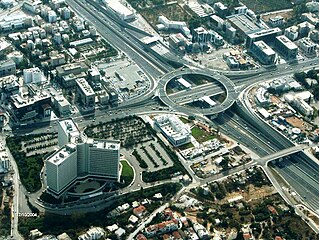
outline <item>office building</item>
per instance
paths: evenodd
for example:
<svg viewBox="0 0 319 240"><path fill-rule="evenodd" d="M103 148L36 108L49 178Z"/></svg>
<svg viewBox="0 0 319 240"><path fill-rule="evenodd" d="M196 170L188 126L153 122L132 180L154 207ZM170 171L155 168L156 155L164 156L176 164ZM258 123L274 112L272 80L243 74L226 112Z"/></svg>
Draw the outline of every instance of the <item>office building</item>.
<svg viewBox="0 0 319 240"><path fill-rule="evenodd" d="M71 105L66 99L63 95L58 95L54 97L54 102L53 102L56 109L58 110L59 116L68 116L71 112Z"/></svg>
<svg viewBox="0 0 319 240"><path fill-rule="evenodd" d="M177 30L183 33L187 38L191 38L191 36L190 31L185 22L179 21L172 21L168 19L164 16L160 16L159 15L158 20L160 24L157 25L158 30Z"/></svg>
<svg viewBox="0 0 319 240"><path fill-rule="evenodd" d="M298 41L298 42L300 49L307 55L312 56L310 55L315 55L316 53L317 44L315 44L312 40L311 42L310 38L303 38Z"/></svg>
<svg viewBox="0 0 319 240"><path fill-rule="evenodd" d="M305 21L301 23L300 23L296 26L298 26L298 31L300 36L303 37L308 37L309 32L315 29L315 26L312 24L306 21Z"/></svg>
<svg viewBox="0 0 319 240"><path fill-rule="evenodd" d="M251 48L251 51L255 57L257 57L259 61L263 64L267 65L274 64L276 59L276 54L265 42L261 41L256 41L258 42L254 42Z"/></svg>
<svg viewBox="0 0 319 240"><path fill-rule="evenodd" d="M102 140L89 138L82 134L71 118L58 122L58 141L60 149L49 157L46 162L47 180L47 188L49 193L56 197L60 197L76 180L91 178L105 179L113 181L119 181L120 142L113 140Z"/></svg>
<svg viewBox="0 0 319 240"><path fill-rule="evenodd" d="M80 104L84 105L82 106L90 107L95 105L95 93L92 88L84 78L81 78L76 80L76 97Z"/></svg>
<svg viewBox="0 0 319 240"><path fill-rule="evenodd" d="M47 180L47 184L51 191L58 193L63 191L75 181L77 177L77 163L76 144L67 144L61 148L47 159L46 164Z"/></svg>
<svg viewBox="0 0 319 240"><path fill-rule="evenodd" d="M228 7L224 5L224 4L220 2L215 2L213 6L215 11L216 11L216 14L221 17L226 17L226 16L228 13Z"/></svg>
<svg viewBox="0 0 319 240"><path fill-rule="evenodd" d="M129 21L134 20L136 16L135 15L135 11L130 9L124 5L118 0L107 0L106 2L106 6L108 7L119 16L122 20Z"/></svg>
<svg viewBox="0 0 319 240"><path fill-rule="evenodd" d="M32 89L32 86L28 86L28 94L20 92L19 94L12 95L10 99L12 108L12 114L17 120L22 121L33 119L39 117L49 117L51 114L51 97L46 91L42 90L41 91Z"/></svg>
<svg viewBox="0 0 319 240"><path fill-rule="evenodd" d="M253 42L259 41L261 40L268 44L273 43L278 35L281 35L281 29L279 28L274 28L270 29L267 29L252 33L247 35L246 41L246 45L248 49L249 48L252 46Z"/></svg>
<svg viewBox="0 0 319 240"><path fill-rule="evenodd" d="M188 126L183 123L177 116L173 115L162 115L155 117L155 122L156 126L158 126L162 133L168 140L170 142L175 146L179 146L187 143L190 142L191 138L191 131Z"/></svg>
<svg viewBox="0 0 319 240"><path fill-rule="evenodd" d="M83 72L87 72L89 68L84 62L79 62L75 63L71 63L56 67L57 75L60 77L70 74L79 74Z"/></svg>
<svg viewBox="0 0 319 240"><path fill-rule="evenodd" d="M71 143L75 143L80 137L80 131L75 123L70 119L66 119L68 120L59 121L58 124L58 143L59 147L62 147L67 144L71 142Z"/></svg>
<svg viewBox="0 0 319 240"><path fill-rule="evenodd" d="M298 51L298 47L290 40L286 37L286 36L282 35L277 37L276 38L274 45L278 52L282 55L288 60L291 60L296 59Z"/></svg>
<svg viewBox="0 0 319 240"><path fill-rule="evenodd" d="M55 11L51 10L50 11L49 10L47 14L48 20L49 23L53 23L57 21L57 15Z"/></svg>
<svg viewBox="0 0 319 240"><path fill-rule="evenodd" d="M298 37L299 36L298 27L296 26L292 26L287 28L286 28L284 32L284 35L289 39L292 41L295 41Z"/></svg>
<svg viewBox="0 0 319 240"><path fill-rule="evenodd" d="M25 84L34 83L40 83L46 80L45 79L45 78L41 71L38 67L33 68L25 69L23 71L24 82Z"/></svg>
<svg viewBox="0 0 319 240"><path fill-rule="evenodd" d="M13 14L15 15L10 15L6 16L1 20L0 21L0 32L6 32L21 29L32 26L32 17L28 16L25 14Z"/></svg>
<svg viewBox="0 0 319 240"><path fill-rule="evenodd" d="M14 61L10 59L8 60L6 60L0 61L0 77L6 76L9 75L14 75L16 72L16 65Z"/></svg>
<svg viewBox="0 0 319 240"><path fill-rule="evenodd" d="M283 17L279 15L276 16L269 19L269 23L271 27L279 27L283 25L284 23L284 17Z"/></svg>
<svg viewBox="0 0 319 240"><path fill-rule="evenodd" d="M232 15L228 17L227 18L227 22L229 22L233 28L234 27L237 31L238 33L240 38L245 39L248 34L255 33L260 31L263 30L263 27L253 21L250 17L245 14L235 14L237 15Z"/></svg>
<svg viewBox="0 0 319 240"><path fill-rule="evenodd" d="M212 15L211 17L210 15L210 22L211 26L215 27L220 30L222 29L225 23L225 20L216 15Z"/></svg>
<svg viewBox="0 0 319 240"><path fill-rule="evenodd" d="M196 42L202 44L213 43L217 45L223 45L223 39L219 34L212 30L206 30L206 29L202 27L197 27L199 28L194 29L193 38L193 42Z"/></svg>

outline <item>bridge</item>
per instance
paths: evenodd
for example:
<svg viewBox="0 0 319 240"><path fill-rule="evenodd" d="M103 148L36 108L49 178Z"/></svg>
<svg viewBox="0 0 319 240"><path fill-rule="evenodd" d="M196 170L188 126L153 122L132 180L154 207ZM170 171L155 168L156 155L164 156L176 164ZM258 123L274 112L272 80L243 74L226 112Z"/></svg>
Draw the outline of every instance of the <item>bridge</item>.
<svg viewBox="0 0 319 240"><path fill-rule="evenodd" d="M274 153L266 156L262 158L257 159L257 161L261 166L265 166L271 161L289 156L290 155L294 154L307 149L311 148L312 147L306 144L302 144L300 145L294 146Z"/></svg>
<svg viewBox="0 0 319 240"><path fill-rule="evenodd" d="M223 75L215 71L206 70L198 69L188 69L182 68L168 73L163 76L160 80L157 87L158 92L158 96L163 103L179 112L197 115L214 115L222 112L226 110L231 107L238 97L238 93L236 92L234 83L230 79ZM167 85L170 81L179 77L185 76L186 75L198 75L206 77L212 79L212 83L204 85L203 88L196 87L192 90L188 91L184 91L172 95L168 95L166 91ZM181 105L190 102L199 98L201 98L195 95L208 96L212 96L221 91L225 91L226 95L225 100L221 103L216 105L209 108L194 108ZM178 98L174 101L173 97L177 97ZM217 85L216 82L220 84L221 86Z"/></svg>

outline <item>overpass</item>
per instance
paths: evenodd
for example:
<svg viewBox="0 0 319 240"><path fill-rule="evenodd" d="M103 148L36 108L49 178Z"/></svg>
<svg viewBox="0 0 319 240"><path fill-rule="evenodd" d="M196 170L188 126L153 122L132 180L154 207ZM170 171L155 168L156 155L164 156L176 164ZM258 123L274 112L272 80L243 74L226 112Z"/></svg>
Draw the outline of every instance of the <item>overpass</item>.
<svg viewBox="0 0 319 240"><path fill-rule="evenodd" d="M183 112L188 114L199 115L212 115L220 113L226 110L231 107L236 100L239 94L235 90L235 86L233 82L229 79L223 75L215 71L206 70L198 69L190 69L182 68L168 73L163 76L159 81L157 88L158 92L158 96L163 103L179 112ZM217 92L219 92L222 87L226 93L226 98L222 103L212 107L203 109L198 108L194 108L180 105L169 96L166 91L167 85L170 81L176 78L184 76L185 75L200 75L208 78L219 83L222 86L220 87L216 87L216 84L206 85L205 90L206 95L213 95ZM204 91L199 88L195 91L190 91L190 95L186 90L183 97L186 98L193 98L193 97L192 92L200 92ZM187 97L191 95L192 97Z"/></svg>
<svg viewBox="0 0 319 240"><path fill-rule="evenodd" d="M302 144L296 146L290 147L274 153L261 158L257 159L257 162L262 166L267 166L267 164L271 161L289 156L290 155L294 154L307 149L311 148L312 147L306 144Z"/></svg>

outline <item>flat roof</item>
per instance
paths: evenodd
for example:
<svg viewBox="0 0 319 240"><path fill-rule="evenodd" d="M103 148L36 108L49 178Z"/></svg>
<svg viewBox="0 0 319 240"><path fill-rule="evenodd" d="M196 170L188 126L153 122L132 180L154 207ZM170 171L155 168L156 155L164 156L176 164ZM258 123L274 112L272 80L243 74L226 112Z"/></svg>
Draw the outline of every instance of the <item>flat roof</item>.
<svg viewBox="0 0 319 240"><path fill-rule="evenodd" d="M190 88L191 86L191 84L185 80L185 79L181 77L182 78L179 78L176 80L186 88Z"/></svg>
<svg viewBox="0 0 319 240"><path fill-rule="evenodd" d="M204 101L210 105L211 106L215 106L216 104L216 102L212 100L209 96L206 96L199 98Z"/></svg>
<svg viewBox="0 0 319 240"><path fill-rule="evenodd" d="M121 3L120 1L114 0L110 0L106 2L109 7L114 11L120 14L127 16L134 14L133 11L132 11Z"/></svg>
<svg viewBox="0 0 319 240"><path fill-rule="evenodd" d="M239 29L246 34L247 34L258 31L263 29L263 28L254 23L251 18L244 14L235 14L237 15L232 15L226 18L231 22L231 23Z"/></svg>
<svg viewBox="0 0 319 240"><path fill-rule="evenodd" d="M76 82L81 89L83 93L87 96L93 95L94 93L93 89L92 88L84 78L78 78L80 79L76 79Z"/></svg>
<svg viewBox="0 0 319 240"><path fill-rule="evenodd" d="M276 39L286 46L288 48L292 50L293 49L297 49L298 47L289 39L284 35L280 35L282 36L277 36Z"/></svg>
<svg viewBox="0 0 319 240"><path fill-rule="evenodd" d="M67 119L65 120L59 121L59 124L64 131L65 132L71 134L80 136L80 132L77 126L73 120L71 119Z"/></svg>
<svg viewBox="0 0 319 240"><path fill-rule="evenodd" d="M146 36L141 39L141 40L144 44L148 45L159 40L159 37L155 36Z"/></svg>
<svg viewBox="0 0 319 240"><path fill-rule="evenodd" d="M263 52L269 56L271 55L275 55L275 53L273 49L268 46L265 42L261 40L261 41L254 42L254 44L260 48Z"/></svg>
<svg viewBox="0 0 319 240"><path fill-rule="evenodd" d="M248 34L249 37L252 38L267 36L267 35L280 33L282 32L280 28L276 27L277 28L265 29L255 32Z"/></svg>
<svg viewBox="0 0 319 240"><path fill-rule="evenodd" d="M56 152L52 155L50 157L47 161L57 166L59 165L67 159L70 155L76 151L76 145L74 144L67 144L61 148Z"/></svg>
<svg viewBox="0 0 319 240"><path fill-rule="evenodd" d="M119 150L120 148L120 141L112 140L102 140L98 139L88 138L87 141L87 143L92 144L93 147L96 148L100 149L115 150Z"/></svg>

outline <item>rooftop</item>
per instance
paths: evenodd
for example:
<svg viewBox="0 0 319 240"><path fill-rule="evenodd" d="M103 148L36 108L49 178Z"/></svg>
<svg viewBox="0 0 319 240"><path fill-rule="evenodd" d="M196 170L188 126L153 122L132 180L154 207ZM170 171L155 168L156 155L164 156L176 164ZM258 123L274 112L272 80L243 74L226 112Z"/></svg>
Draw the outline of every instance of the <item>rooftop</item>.
<svg viewBox="0 0 319 240"><path fill-rule="evenodd" d="M89 96L94 94L94 92L90 85L88 83L84 78L78 78L80 79L76 79L76 81L78 85L82 91L86 96Z"/></svg>
<svg viewBox="0 0 319 240"><path fill-rule="evenodd" d="M87 141L87 143L92 144L92 147L100 149L117 150L121 149L120 148L120 141L114 140L103 140L88 138Z"/></svg>
<svg viewBox="0 0 319 240"><path fill-rule="evenodd" d="M263 28L254 23L251 18L244 14L237 14L235 15L234 15L227 17L228 21L229 21L241 31L246 34L252 33L263 29Z"/></svg>
<svg viewBox="0 0 319 240"><path fill-rule="evenodd" d="M295 49L299 48L289 39L286 36L282 35L281 36L277 36L276 39L282 43L288 48L292 50Z"/></svg>
<svg viewBox="0 0 319 240"><path fill-rule="evenodd" d="M50 157L49 157L47 161L53 164L58 166L59 165L73 153L76 151L76 145L74 144L67 144L56 152Z"/></svg>
<svg viewBox="0 0 319 240"><path fill-rule="evenodd" d="M255 44L255 45L263 51L266 55L271 56L269 55L273 55L275 54L274 50L267 45L264 41L258 41L253 43Z"/></svg>

